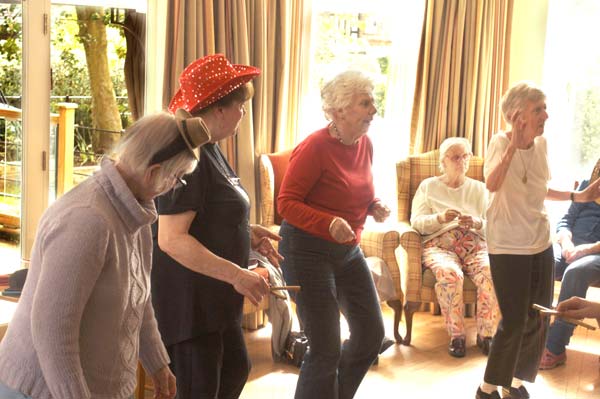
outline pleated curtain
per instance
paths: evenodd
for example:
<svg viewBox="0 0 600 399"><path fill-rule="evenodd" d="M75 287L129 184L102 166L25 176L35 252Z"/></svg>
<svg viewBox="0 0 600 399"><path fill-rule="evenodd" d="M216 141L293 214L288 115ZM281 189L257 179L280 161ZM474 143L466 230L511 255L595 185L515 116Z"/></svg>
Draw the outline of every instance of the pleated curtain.
<svg viewBox="0 0 600 399"><path fill-rule="evenodd" d="M446 137L465 137L471 141L475 155L484 156L490 138L501 126L500 98L508 87L510 40L513 0L427 0L418 66L417 77L411 122L410 153L417 154L436 149Z"/></svg>
<svg viewBox="0 0 600 399"><path fill-rule="evenodd" d="M240 126L239 134L219 143L229 161L240 177L244 187L254 201L251 220L256 220L257 185L256 160L258 155L290 148L294 145L296 136L299 98L306 76L300 59L306 57L308 42L306 38L310 28L310 7L305 6L310 0L171 0L168 5L163 104L165 108L179 87L178 77L185 67L194 60L208 54L222 53L233 63L254 65L262 69L262 74L254 80L255 95Z"/></svg>

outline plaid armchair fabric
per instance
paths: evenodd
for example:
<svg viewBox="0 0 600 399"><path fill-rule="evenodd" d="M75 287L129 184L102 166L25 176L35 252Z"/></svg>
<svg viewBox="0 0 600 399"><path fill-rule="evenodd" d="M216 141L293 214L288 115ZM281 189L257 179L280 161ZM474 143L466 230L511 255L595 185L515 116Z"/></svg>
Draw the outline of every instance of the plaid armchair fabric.
<svg viewBox="0 0 600 399"><path fill-rule="evenodd" d="M291 150L281 152L261 155L259 159L260 198L261 204L261 224L273 231L278 232L282 217L277 213L276 200L291 154ZM398 231L387 229L383 226L375 230L366 228L362 233L360 245L366 257L374 256L383 259L387 265L393 279L397 297L386 302L395 311L394 336L399 343L402 339L398 333L398 327L402 311L402 303L403 297L400 285L400 271L396 259L395 250L399 243Z"/></svg>
<svg viewBox="0 0 600 399"><path fill-rule="evenodd" d="M397 189L400 244L395 251L400 270L401 289L405 296L405 304L404 308L406 315L407 334L403 341L404 345L410 345L412 334L412 321L414 313L423 302L437 303L435 291L435 277L429 269L423 270L421 262L422 247L420 234L410 226L410 215L412 204L412 200L419 185L426 178L440 175L439 164L439 151L435 150L426 153L409 157L397 163L396 167L397 175ZM471 178L483 181L483 158L472 156L467 174ZM465 303L476 303L476 287L470 279L466 276L463 288L463 298Z"/></svg>

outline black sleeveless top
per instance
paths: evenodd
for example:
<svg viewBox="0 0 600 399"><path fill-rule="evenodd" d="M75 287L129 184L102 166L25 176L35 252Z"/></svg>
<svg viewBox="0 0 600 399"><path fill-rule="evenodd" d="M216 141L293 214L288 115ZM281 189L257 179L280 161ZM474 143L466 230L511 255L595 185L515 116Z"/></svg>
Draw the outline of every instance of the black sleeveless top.
<svg viewBox="0 0 600 399"><path fill-rule="evenodd" d="M188 232L213 253L242 267L247 267L250 246L249 213L250 207L248 195L239 183L239 179L227 163L217 144L210 143L202 147L199 163L191 174L184 176L187 185L171 191L155 199L158 214L163 215L179 214L188 211L195 211L196 215ZM232 285L192 271L181 265L159 248L157 239L158 221L152 226L154 240L153 267L151 277L152 300L160 332L165 345L170 345L193 338L203 333L217 331L241 324L243 297L235 291Z"/></svg>

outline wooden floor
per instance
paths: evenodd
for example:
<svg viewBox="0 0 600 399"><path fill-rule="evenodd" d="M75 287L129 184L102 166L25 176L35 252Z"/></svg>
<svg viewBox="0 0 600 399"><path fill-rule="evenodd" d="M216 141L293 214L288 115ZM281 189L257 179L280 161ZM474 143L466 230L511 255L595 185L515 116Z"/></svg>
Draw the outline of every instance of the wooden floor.
<svg viewBox="0 0 600 399"><path fill-rule="evenodd" d="M442 318L425 312L420 312L415 315L412 345L408 347L399 345L391 347L380 357L379 366L373 366L363 381L356 395L356 399L393 398L427 399L442 398L461 399L474 398L476 389L482 379L487 359L475 345L475 319L467 319L468 336L467 343L467 357L460 359L452 358L447 353L448 340ZM600 332L578 328L567 351L568 363L553 370L541 371L535 383L527 386L533 398L546 399L558 398L579 399L600 397ZM263 328L245 333L253 365L252 371L241 398L280 399L293 398L298 371L294 366L273 363L270 353L270 324ZM391 327L393 316L392 310L383 305L384 320L388 337L392 335ZM589 298L600 300L600 290L592 288L588 294Z"/></svg>

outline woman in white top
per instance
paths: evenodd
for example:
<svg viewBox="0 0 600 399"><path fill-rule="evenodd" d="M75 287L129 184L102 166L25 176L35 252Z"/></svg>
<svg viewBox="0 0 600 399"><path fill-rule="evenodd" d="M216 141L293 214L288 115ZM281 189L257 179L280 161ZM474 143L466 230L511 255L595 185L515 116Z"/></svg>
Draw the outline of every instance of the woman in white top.
<svg viewBox="0 0 600 399"><path fill-rule="evenodd" d="M551 306L553 294L553 270L554 262L549 223L544 204L544 199L585 202L600 196L600 179L581 192L558 191L548 188L550 176L548 164L546 139L542 136L548 115L546 111L545 94L538 88L529 83L521 82L509 89L502 98L501 105L503 116L512 129L507 132L501 132L492 137L487 152L484 172L486 179L486 186L490 192L490 204L487 211L487 238L491 269L502 317L492 343L483 382L477 391L476 399L501 398L497 388L502 385L504 395L514 399L531 397L523 385L523 380L533 382L537 374L538 366L546 338L547 323L538 312L532 309L532 304L536 303L547 307Z"/></svg>
<svg viewBox="0 0 600 399"><path fill-rule="evenodd" d="M498 321L499 313L491 277L485 237L485 222L484 217L487 204L487 193L483 183L466 176L472 154L469 141L464 138L453 137L445 140L440 146L440 167L443 175L426 179L420 185L412 202L411 224L422 236L424 248L422 258L424 267L430 268L436 277L435 292L451 338L448 352L452 357L465 357L465 336L463 290L464 274L470 277L477 287L477 343L486 355Z"/></svg>

